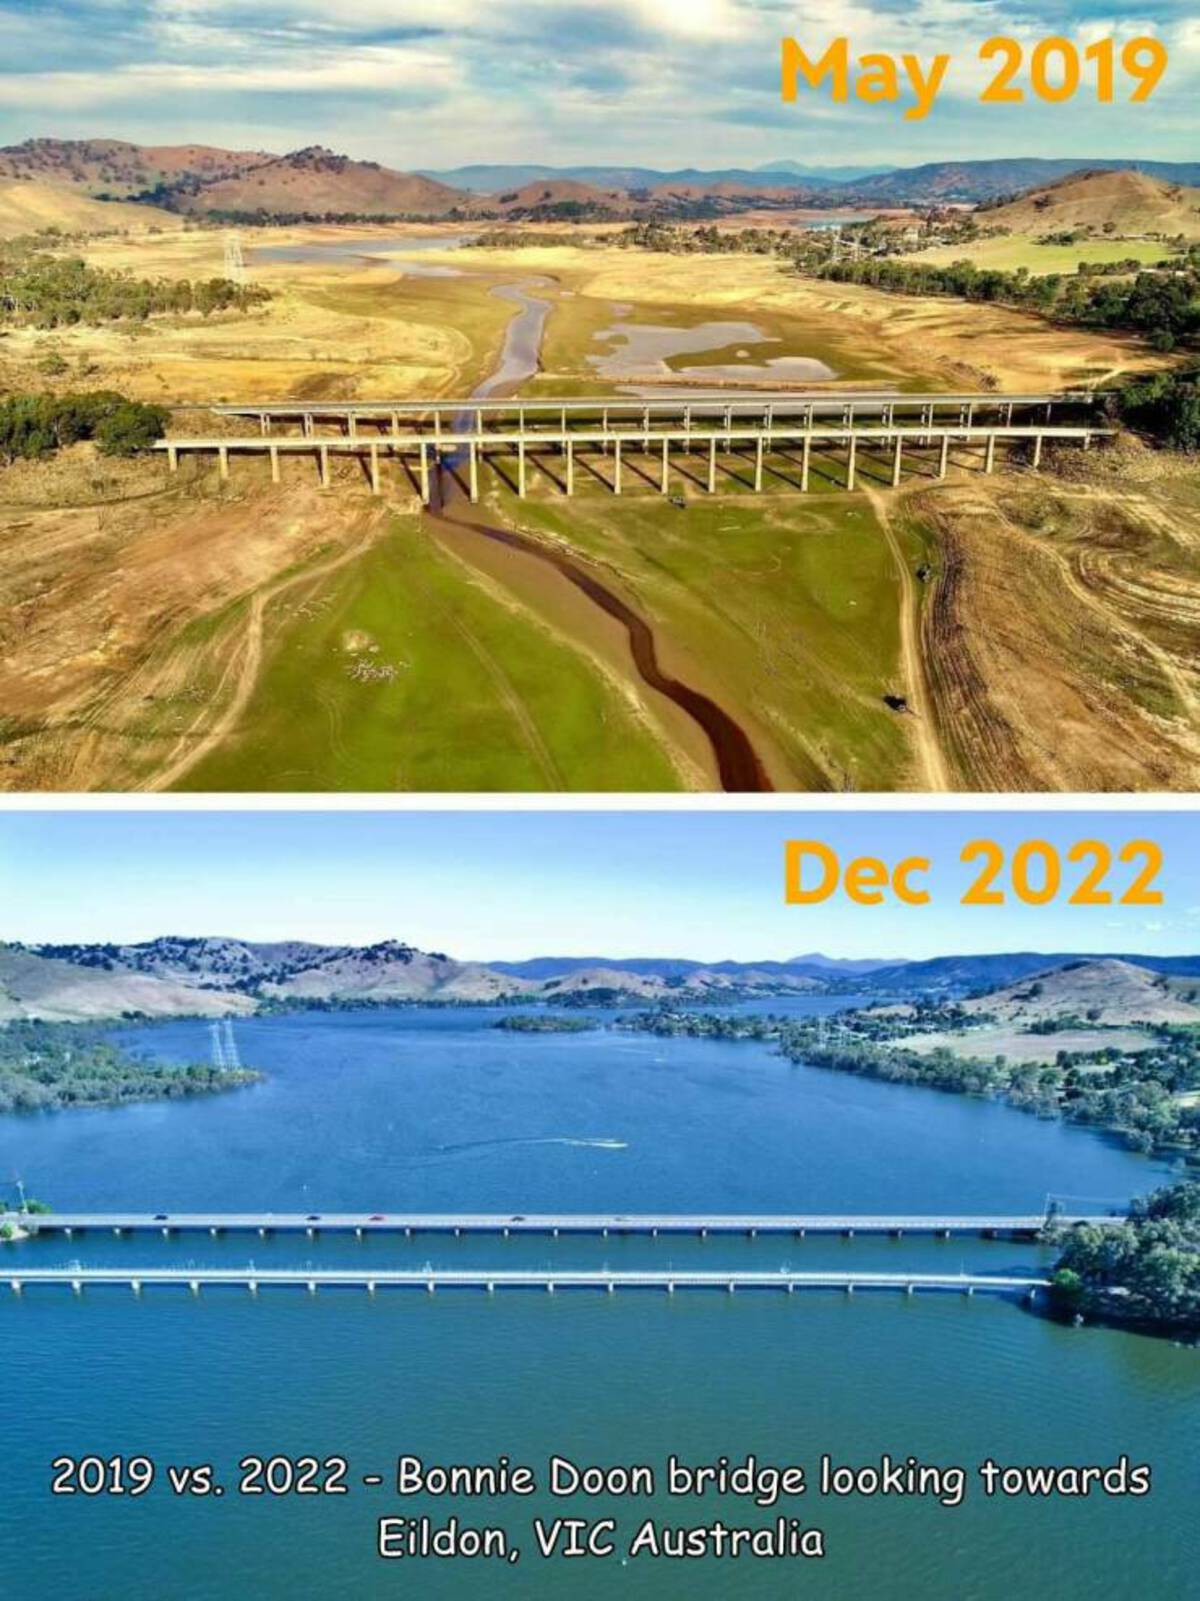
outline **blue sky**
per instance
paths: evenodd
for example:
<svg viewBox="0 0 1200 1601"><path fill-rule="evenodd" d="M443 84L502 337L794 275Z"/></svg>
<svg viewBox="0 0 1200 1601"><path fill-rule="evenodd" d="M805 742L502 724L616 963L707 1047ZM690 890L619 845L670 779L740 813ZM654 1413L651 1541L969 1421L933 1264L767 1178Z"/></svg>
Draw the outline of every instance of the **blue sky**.
<svg viewBox="0 0 1200 1601"><path fill-rule="evenodd" d="M864 813L209 812L129 811L0 813L0 939L30 941L128 941L175 933L367 943L391 937L467 959L519 959L538 954L780 959L816 950L839 956L921 956L1009 949L1194 953L1200 950L1200 820L1182 813ZM969 873L957 860L963 841L988 835L1009 848L1032 835L1064 847L1079 837L1103 838L1115 847L1137 836L1156 839L1166 855L1162 909L964 908L957 905ZM841 898L812 909L783 904L783 843L788 837L820 838L844 855L932 855L933 903L924 909L857 908Z"/></svg>
<svg viewBox="0 0 1200 1601"><path fill-rule="evenodd" d="M204 142L237 148L286 150L317 142L401 168L449 166L467 162L636 163L660 166L756 165L784 158L810 163L896 163L1016 154L1190 159L1195 156L1194 92L1200 55L1200 21L1182 0L1163 0L1124 16L1092 0L1052 4L959 0L591 0L366 0L339 7L315 0L0 0L0 138L108 136L155 143ZM1079 40L1157 33L1172 52L1167 77L1149 104L1099 106L1082 92L1067 105L978 106L984 69L973 59L979 43L1000 32L1029 44L1052 32ZM922 123L905 123L896 107L838 106L808 93L796 107L783 105L778 94L778 43L788 32L812 50L845 33L856 56L867 51L951 52L956 57L937 109Z"/></svg>

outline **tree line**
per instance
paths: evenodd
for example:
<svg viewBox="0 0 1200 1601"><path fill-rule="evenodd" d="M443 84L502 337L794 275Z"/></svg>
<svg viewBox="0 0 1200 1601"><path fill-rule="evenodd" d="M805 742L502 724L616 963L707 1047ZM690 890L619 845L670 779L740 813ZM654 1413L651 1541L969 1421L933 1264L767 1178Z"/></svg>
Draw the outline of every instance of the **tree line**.
<svg viewBox="0 0 1200 1601"><path fill-rule="evenodd" d="M268 290L256 285L239 285L224 276L195 281L139 278L127 272L93 268L77 257L61 257L11 246L0 253L0 323L49 329L83 324L93 326L115 321L144 321L155 315L197 313L206 317L225 310L245 311L271 298Z"/></svg>
<svg viewBox="0 0 1200 1601"><path fill-rule="evenodd" d="M163 434L170 414L164 407L133 400L114 391L89 391L59 395L44 393L13 393L0 400L0 461L10 466L18 459L37 459L80 441L93 440L103 455L126 456L155 443Z"/></svg>
<svg viewBox="0 0 1200 1601"><path fill-rule="evenodd" d="M1158 1190L1135 1205L1127 1223L1105 1227L1083 1225L1051 1235L1063 1243L1053 1279L1053 1299L1058 1310L1075 1315L1088 1315L1175 1332L1200 1333L1200 1182L1189 1180Z"/></svg>

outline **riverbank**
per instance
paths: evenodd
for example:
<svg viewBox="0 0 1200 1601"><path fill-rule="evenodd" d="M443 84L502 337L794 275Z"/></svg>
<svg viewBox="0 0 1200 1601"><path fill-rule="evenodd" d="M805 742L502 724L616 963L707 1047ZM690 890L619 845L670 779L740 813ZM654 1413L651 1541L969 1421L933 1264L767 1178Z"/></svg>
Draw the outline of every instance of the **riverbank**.
<svg viewBox="0 0 1200 1601"><path fill-rule="evenodd" d="M987 1057L971 1052L971 1039L976 1030L986 1039L991 1019L984 1013L966 1017L952 1006L926 1008L918 1025L893 1014L912 1012L912 1007L848 1010L815 1025L766 1016L745 1017L660 1010L630 1017L624 1027L651 1035L770 1043L792 1063L900 1084L921 1086L976 1098L997 1099L1019 1111L1094 1127L1116 1136L1133 1150L1200 1162L1200 1111L1193 1094L1200 1085L1200 1034L1192 1027L1155 1026L1145 1031L1153 1038L1150 1045L1120 1029L1093 1028L1085 1045L1076 1028L1073 1048L1060 1050L1053 1062L996 1054ZM918 1031L939 1028L944 1042L931 1048ZM1053 1030L1041 1030L1040 1038L1053 1037ZM920 1049L908 1043L915 1032Z"/></svg>

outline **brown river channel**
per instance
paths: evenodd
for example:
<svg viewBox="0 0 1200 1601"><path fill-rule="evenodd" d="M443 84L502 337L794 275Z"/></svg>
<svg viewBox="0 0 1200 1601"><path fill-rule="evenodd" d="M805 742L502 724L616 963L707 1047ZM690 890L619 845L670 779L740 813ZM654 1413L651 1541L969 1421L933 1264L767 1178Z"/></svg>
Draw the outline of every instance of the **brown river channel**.
<svg viewBox="0 0 1200 1601"><path fill-rule="evenodd" d="M478 521L464 510L469 504L454 470L434 476L437 481L428 515L437 521L520 552L554 569L625 630L634 667L643 684L670 700L698 726L710 745L723 791L731 793L767 792L774 787L747 733L740 724L708 696L669 674L660 663L653 628L635 608L602 581L593 568L572 556L524 533ZM538 371L542 334L552 303L526 292L539 284L535 279L527 285L502 285L492 292L519 305L521 309L509 325L500 362L495 372L472 392L472 399L490 398L507 393ZM461 430L473 425L465 413L455 420ZM457 458L447 464L454 469Z"/></svg>

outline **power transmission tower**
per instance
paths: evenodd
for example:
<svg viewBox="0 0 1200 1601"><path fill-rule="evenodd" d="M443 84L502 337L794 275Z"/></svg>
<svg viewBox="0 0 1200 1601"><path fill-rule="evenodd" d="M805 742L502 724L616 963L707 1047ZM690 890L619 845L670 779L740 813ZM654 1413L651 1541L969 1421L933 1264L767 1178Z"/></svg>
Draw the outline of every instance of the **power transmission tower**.
<svg viewBox="0 0 1200 1601"><path fill-rule="evenodd" d="M224 245L224 265L225 277L238 286L244 286L246 279L246 269L239 233L230 232L225 234Z"/></svg>

